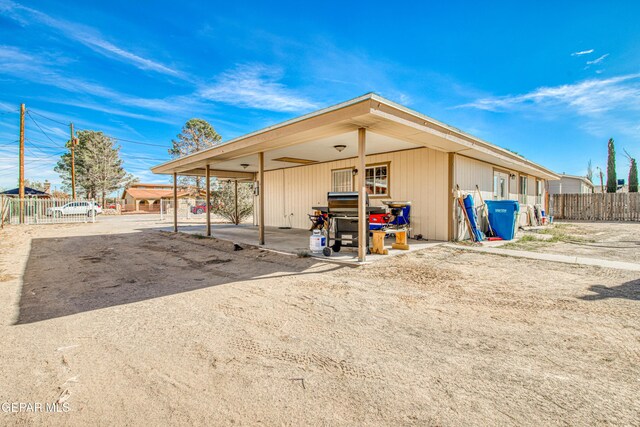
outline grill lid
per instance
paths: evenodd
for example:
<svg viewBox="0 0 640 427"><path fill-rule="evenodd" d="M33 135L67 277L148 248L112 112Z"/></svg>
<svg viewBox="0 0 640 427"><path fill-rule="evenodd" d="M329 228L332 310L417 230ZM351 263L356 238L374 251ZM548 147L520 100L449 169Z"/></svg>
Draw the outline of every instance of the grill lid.
<svg viewBox="0 0 640 427"><path fill-rule="evenodd" d="M357 214L358 208L358 192L329 192L327 195L328 209L330 213ZM368 206L368 195L366 201L366 206Z"/></svg>

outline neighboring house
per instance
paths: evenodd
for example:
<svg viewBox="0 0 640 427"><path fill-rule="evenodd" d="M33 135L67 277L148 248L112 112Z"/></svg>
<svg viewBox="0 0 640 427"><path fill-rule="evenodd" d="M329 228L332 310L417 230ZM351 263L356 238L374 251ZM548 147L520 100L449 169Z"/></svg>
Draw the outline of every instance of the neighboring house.
<svg viewBox="0 0 640 427"><path fill-rule="evenodd" d="M327 205L327 192L357 190L359 181L364 183L372 205L381 205L384 200L411 200L411 233L432 240L453 240L463 235L465 229L452 196L457 185L465 192L474 193L477 185L485 199L517 199L527 204L544 204L546 181L560 178L556 173L523 157L374 94L367 94L346 102L289 120L190 155L158 165L151 170L159 174L174 174L174 181L181 175L204 176L208 165L212 178L258 180L255 216L258 227L258 242L264 242L264 226L282 227L289 219L293 228L308 229L313 207Z"/></svg>
<svg viewBox="0 0 640 427"><path fill-rule="evenodd" d="M133 184L123 192L122 198L125 202L124 211L160 212L160 201L163 199L168 200L173 198L173 185L169 184ZM188 190L178 188L178 198L191 203L195 201Z"/></svg>
<svg viewBox="0 0 640 427"><path fill-rule="evenodd" d="M51 196L48 192L42 191L28 187L25 187L25 197L30 198L34 197L37 198L51 198ZM0 193L0 195L4 196L17 198L19 195L19 187L14 189L8 190Z"/></svg>
<svg viewBox="0 0 640 427"><path fill-rule="evenodd" d="M550 180L548 184L549 194L589 194L594 192L594 184L585 177L562 174L559 180Z"/></svg>

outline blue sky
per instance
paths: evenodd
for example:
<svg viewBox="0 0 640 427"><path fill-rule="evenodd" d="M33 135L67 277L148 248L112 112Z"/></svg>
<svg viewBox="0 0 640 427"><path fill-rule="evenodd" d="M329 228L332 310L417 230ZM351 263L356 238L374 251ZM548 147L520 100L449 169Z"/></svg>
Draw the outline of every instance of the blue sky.
<svg viewBox="0 0 640 427"><path fill-rule="evenodd" d="M588 160L605 169L607 138L617 139L619 177L627 177L628 163L622 148L640 158L640 2L616 2L614 7L606 2L490 2L417 2L413 4L381 2L218 2L149 2L113 1L107 2L41 1L19 2L0 0L0 187L15 187L17 180L18 107L22 101L32 113L26 121L28 179L61 182L52 168L68 135L66 123L73 121L77 128L100 130L120 139L126 169L147 182L167 180L149 173L149 167L166 159L170 141L190 117L206 118L225 140L372 91L501 146L506 147L558 172L585 174Z"/></svg>

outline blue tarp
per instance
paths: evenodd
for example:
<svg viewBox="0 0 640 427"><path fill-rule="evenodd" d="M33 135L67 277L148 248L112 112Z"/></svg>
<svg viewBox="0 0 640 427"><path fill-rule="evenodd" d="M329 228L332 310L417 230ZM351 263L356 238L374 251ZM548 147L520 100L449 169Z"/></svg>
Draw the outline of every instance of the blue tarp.
<svg viewBox="0 0 640 427"><path fill-rule="evenodd" d="M474 241L480 241L484 240L484 234L479 230L478 223L475 211L474 202L473 197L469 194L464 197L464 204L465 208L474 237Z"/></svg>

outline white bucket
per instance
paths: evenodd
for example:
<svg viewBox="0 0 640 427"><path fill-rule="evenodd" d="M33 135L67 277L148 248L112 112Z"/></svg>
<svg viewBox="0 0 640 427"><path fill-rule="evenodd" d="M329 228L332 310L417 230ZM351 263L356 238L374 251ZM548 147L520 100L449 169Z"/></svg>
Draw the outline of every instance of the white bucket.
<svg viewBox="0 0 640 427"><path fill-rule="evenodd" d="M310 245L309 247L311 252L317 253L321 252L326 245L326 236L322 234L320 230L313 230L313 234L310 237Z"/></svg>

